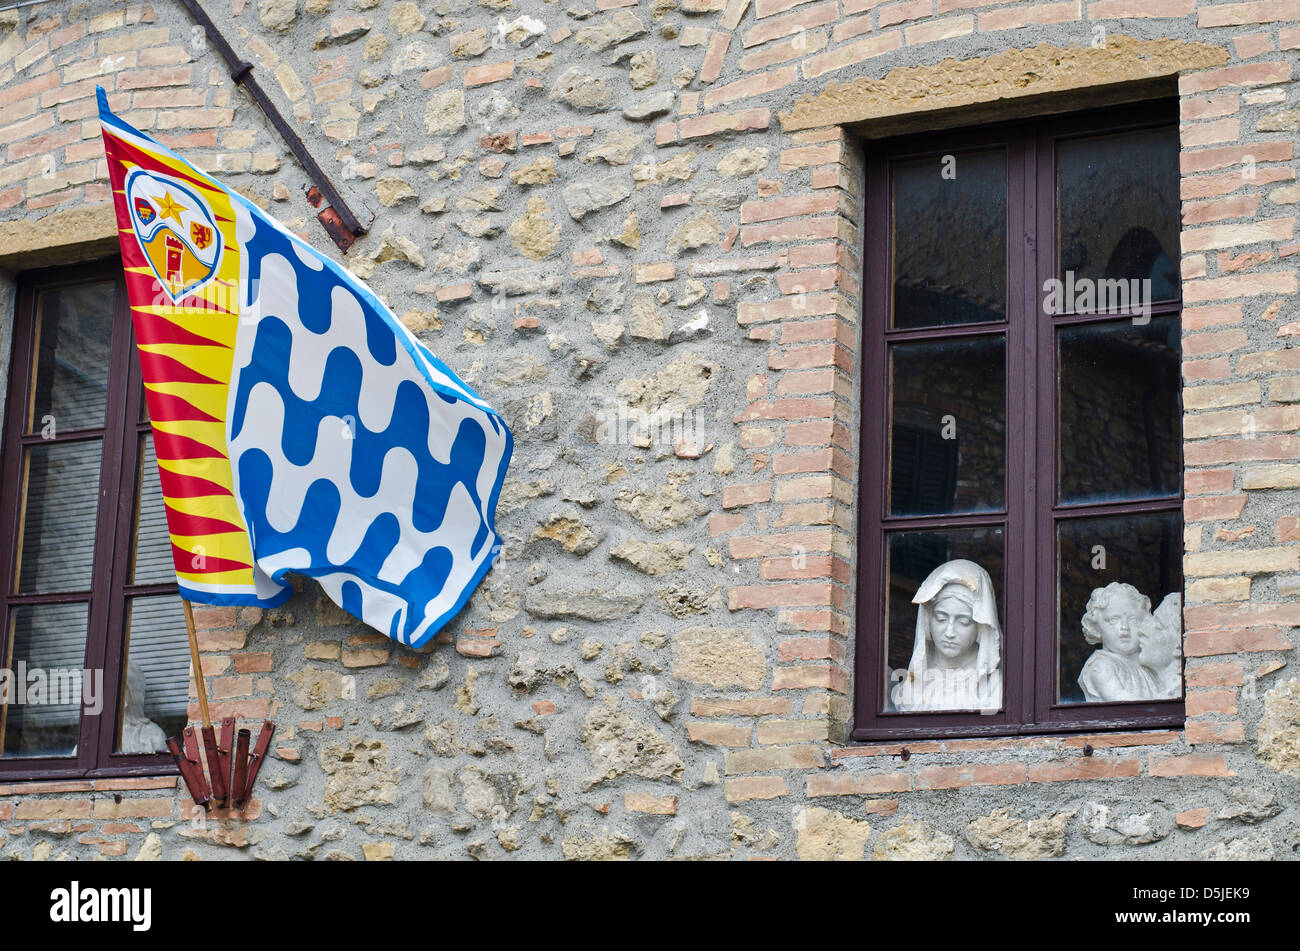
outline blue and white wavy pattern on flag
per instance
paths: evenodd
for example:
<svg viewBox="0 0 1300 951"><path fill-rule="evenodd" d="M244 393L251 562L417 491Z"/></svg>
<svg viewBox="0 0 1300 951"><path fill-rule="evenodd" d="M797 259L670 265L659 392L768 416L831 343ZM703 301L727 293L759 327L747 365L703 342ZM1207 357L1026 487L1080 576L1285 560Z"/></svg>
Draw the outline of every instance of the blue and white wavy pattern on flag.
<svg viewBox="0 0 1300 951"><path fill-rule="evenodd" d="M412 335L358 279L278 226L253 205L234 195L246 290L236 344L227 437L238 496L248 525L256 564L276 581L289 571L313 576L340 607L398 642L418 647L428 641L464 605L500 550L493 517L512 451L512 436L500 416Z"/></svg>

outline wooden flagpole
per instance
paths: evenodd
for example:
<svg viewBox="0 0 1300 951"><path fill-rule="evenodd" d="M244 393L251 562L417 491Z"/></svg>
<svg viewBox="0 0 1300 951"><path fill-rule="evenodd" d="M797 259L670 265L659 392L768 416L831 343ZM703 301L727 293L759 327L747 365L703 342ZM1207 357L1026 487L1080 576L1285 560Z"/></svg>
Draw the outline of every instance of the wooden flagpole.
<svg viewBox="0 0 1300 951"><path fill-rule="evenodd" d="M218 808L224 807L227 799L227 781L221 766L222 761L210 716L204 672L202 667L191 603L188 599L182 598L183 605L202 724L202 733L214 805Z"/></svg>

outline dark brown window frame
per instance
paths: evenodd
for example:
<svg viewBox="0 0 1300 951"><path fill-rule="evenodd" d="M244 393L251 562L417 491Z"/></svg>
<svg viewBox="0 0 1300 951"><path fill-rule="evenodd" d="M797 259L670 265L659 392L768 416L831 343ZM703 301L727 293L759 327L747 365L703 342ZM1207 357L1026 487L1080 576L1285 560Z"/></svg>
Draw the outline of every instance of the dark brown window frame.
<svg viewBox="0 0 1300 951"><path fill-rule="evenodd" d="M1056 605L1056 522L1058 518L1176 512L1182 525L1183 481L1176 494L1134 502L1055 505L1056 375L1054 337L1056 327L1112 322L1126 312L1055 316L1044 314L1042 287L1057 271L1055 228L1055 143L1060 139L1179 124L1177 100L1163 101L866 143L858 555L854 741L971 737L1183 727L1184 700L1138 703L1055 703ZM998 714L884 712L887 536L897 530L974 528L1005 525L1003 708ZM1005 507L1000 512L896 517L888 512L889 347L896 341L970 339L990 332L1004 335L1007 365L1007 423ZM896 160L976 151L1002 145L1007 151L1007 320L894 331L889 329L891 238L889 163ZM1181 314L1182 298L1151 304L1150 318ZM1179 472L1182 468L1181 390L1179 402Z"/></svg>
<svg viewBox="0 0 1300 951"><path fill-rule="evenodd" d="M143 386L120 258L26 272L19 274L0 464L0 617L0 666L7 666L12 648L12 608L23 605L89 601L85 668L105 670L103 704L100 714L81 713L76 757L4 757L0 751L0 781L175 775L176 768L169 754L120 754L114 752L124 675L124 618L129 596L176 593L177 584L130 584L129 570L135 521L136 484L141 437L150 430L143 411ZM18 536L23 498L23 450L27 445L74 442L98 438L103 442L91 590L27 595L16 593ZM49 289L112 280L115 286L105 423L102 427L58 434L52 439L24 432L36 368L33 355L39 294Z"/></svg>

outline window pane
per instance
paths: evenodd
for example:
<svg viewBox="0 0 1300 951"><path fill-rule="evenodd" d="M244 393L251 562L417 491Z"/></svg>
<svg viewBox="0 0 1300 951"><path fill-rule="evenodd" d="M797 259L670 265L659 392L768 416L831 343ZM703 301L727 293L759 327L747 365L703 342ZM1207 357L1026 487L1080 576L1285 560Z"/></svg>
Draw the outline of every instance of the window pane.
<svg viewBox="0 0 1300 951"><path fill-rule="evenodd" d="M1170 513L1073 519L1058 523L1059 564L1058 605L1058 700L1062 703L1103 702L1176 699L1182 696L1181 558L1183 549L1180 514Z"/></svg>
<svg viewBox="0 0 1300 951"><path fill-rule="evenodd" d="M1178 493L1180 480L1180 390L1179 323L1176 317L1153 319L1143 327L1127 320L1063 328L1057 332L1059 377L1058 496L1063 503L1138 499Z"/></svg>
<svg viewBox="0 0 1300 951"><path fill-rule="evenodd" d="M175 578L170 537L166 521L166 514L151 432L142 436L139 469L137 475L137 504L131 579L134 584L169 583Z"/></svg>
<svg viewBox="0 0 1300 951"><path fill-rule="evenodd" d="M1057 145L1057 179L1059 266L1063 284L1084 279L1092 283L1100 279L1150 281L1144 300L1166 300L1178 297L1179 224L1180 220L1178 131L1174 125L1159 129L1065 140ZM1063 311L1076 310L1069 304L1079 296L1068 294ZM1080 312L1102 308L1081 306Z"/></svg>
<svg viewBox="0 0 1300 951"><path fill-rule="evenodd" d="M35 359L35 376L28 432L64 432L99 427L104 424L110 353L114 295L114 286L111 281L43 291L39 297Z"/></svg>
<svg viewBox="0 0 1300 951"><path fill-rule="evenodd" d="M84 603L19 606L12 607L12 652L6 666L13 676L8 702L3 708L3 752L6 757L73 756L76 752L83 696L83 671L86 650L88 606ZM87 681L90 704L103 699L102 676Z"/></svg>
<svg viewBox="0 0 1300 951"><path fill-rule="evenodd" d="M19 590L25 593L86 590L90 588L96 531L97 502L101 462L101 444L99 440L32 446L27 450L26 498L22 514Z"/></svg>
<svg viewBox="0 0 1300 951"><path fill-rule="evenodd" d="M165 738L180 734L187 722L189 672L190 664L186 627L180 597L173 594L129 598L126 623L127 661L116 751L123 753L165 752Z"/></svg>
<svg viewBox="0 0 1300 951"><path fill-rule="evenodd" d="M891 166L893 194L893 327L902 328L970 323L1005 319L1006 307L1006 264L1007 196L1005 151L996 150L895 162Z"/></svg>
<svg viewBox="0 0 1300 951"><path fill-rule="evenodd" d="M888 548L885 711L979 710L992 713L1002 704L1003 650L1001 607L1003 603L1004 530L996 527L897 533L888 536Z"/></svg>
<svg viewBox="0 0 1300 951"><path fill-rule="evenodd" d="M891 404L890 513L896 516L998 510L1004 505L1006 406L1005 341L1001 336L893 345L891 349Z"/></svg>

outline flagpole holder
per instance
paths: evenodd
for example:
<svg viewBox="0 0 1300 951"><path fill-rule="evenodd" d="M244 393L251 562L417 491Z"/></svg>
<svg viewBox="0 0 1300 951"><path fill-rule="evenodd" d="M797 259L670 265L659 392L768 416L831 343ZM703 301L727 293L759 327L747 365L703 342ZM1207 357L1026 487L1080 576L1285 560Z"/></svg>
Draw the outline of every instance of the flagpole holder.
<svg viewBox="0 0 1300 951"><path fill-rule="evenodd" d="M211 720L206 687L191 604L188 599L182 599L200 714L202 743L207 765L207 778L199 751L199 743L194 726L186 725L180 741L175 737L168 738L167 746L177 764L183 780L195 804L206 809L226 807L228 803L237 809L242 808L249 798L275 731L274 722L264 719L255 745L250 753L251 732L246 729L237 730L235 717L223 717L219 742Z"/></svg>

